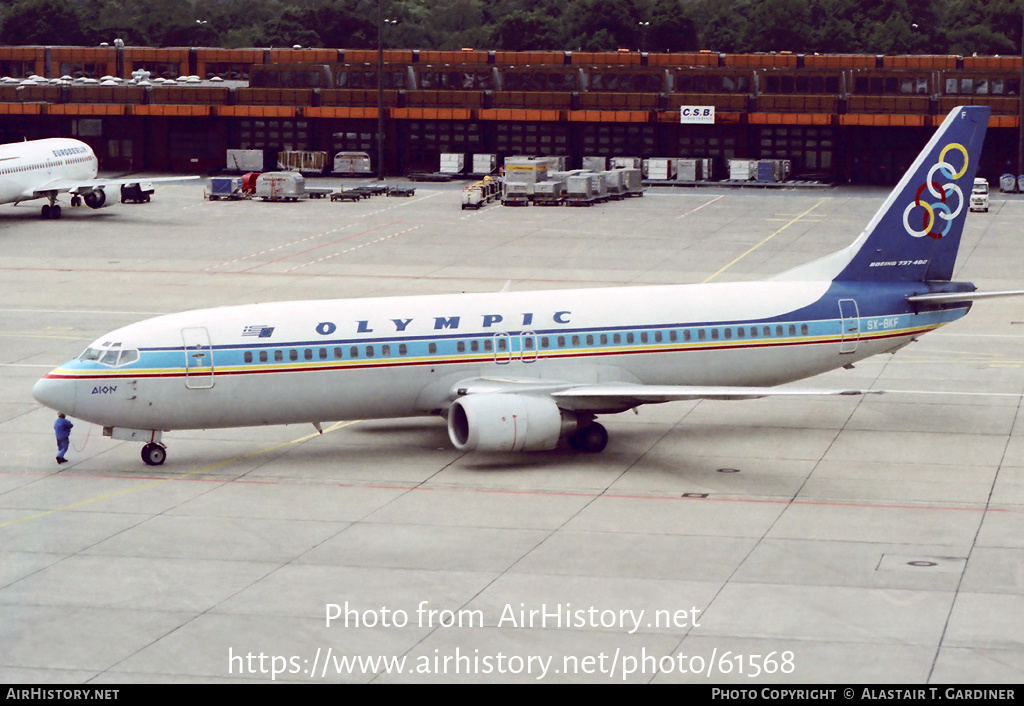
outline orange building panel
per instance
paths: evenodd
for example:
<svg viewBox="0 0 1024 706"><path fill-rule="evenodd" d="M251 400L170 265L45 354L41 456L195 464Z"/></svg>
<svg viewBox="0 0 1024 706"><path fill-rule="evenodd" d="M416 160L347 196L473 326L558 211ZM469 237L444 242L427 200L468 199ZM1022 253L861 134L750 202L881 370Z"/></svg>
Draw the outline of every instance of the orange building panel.
<svg viewBox="0 0 1024 706"><path fill-rule="evenodd" d="M681 67L717 67L719 64L719 54L710 52L701 52L697 53L652 53L648 54L648 66L654 66Z"/></svg>
<svg viewBox="0 0 1024 706"><path fill-rule="evenodd" d="M964 57L963 62L965 70L1007 71L1020 72L1021 56L1001 56L999 57Z"/></svg>
<svg viewBox="0 0 1024 706"><path fill-rule="evenodd" d="M950 55L920 55L916 56L903 55L899 56L883 56L883 68L934 70L951 70L956 69L957 57Z"/></svg>
<svg viewBox="0 0 1024 706"><path fill-rule="evenodd" d="M775 125L831 126L832 122L832 116L823 114L781 113L752 113L748 115L748 124Z"/></svg>
<svg viewBox="0 0 1024 706"><path fill-rule="evenodd" d="M557 122L562 120L563 115L562 111L554 110L528 110L506 109L482 109L477 112L477 116L480 120L497 121L522 121L545 122Z"/></svg>
<svg viewBox="0 0 1024 706"><path fill-rule="evenodd" d="M310 107L304 108L303 113L305 117L312 118L349 119L375 119L379 116L376 108L364 107Z"/></svg>
<svg viewBox="0 0 1024 706"><path fill-rule="evenodd" d="M127 106L123 105L81 104L53 104L46 106L46 114L53 115L88 116L118 116L125 115Z"/></svg>
<svg viewBox="0 0 1024 706"><path fill-rule="evenodd" d="M560 66L565 63L565 54L562 52L553 52L497 51L495 54L495 63L501 65L513 65L517 66L526 65L541 65Z"/></svg>
<svg viewBox="0 0 1024 706"><path fill-rule="evenodd" d="M0 103L0 114L9 115L37 115L41 114L43 108L42 104Z"/></svg>
<svg viewBox="0 0 1024 706"><path fill-rule="evenodd" d="M257 106L239 105L237 106L215 106L213 109L216 115L224 117L243 117L266 118L292 118L296 116L296 110L294 107L282 106Z"/></svg>

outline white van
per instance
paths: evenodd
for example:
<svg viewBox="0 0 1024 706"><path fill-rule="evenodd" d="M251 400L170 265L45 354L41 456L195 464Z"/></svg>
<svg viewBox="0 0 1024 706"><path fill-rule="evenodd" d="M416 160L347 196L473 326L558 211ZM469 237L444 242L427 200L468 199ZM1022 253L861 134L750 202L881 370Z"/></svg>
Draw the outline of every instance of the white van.
<svg viewBox="0 0 1024 706"><path fill-rule="evenodd" d="M970 199L970 211L983 211L988 212L989 208L989 186L987 180L983 178L975 178Z"/></svg>

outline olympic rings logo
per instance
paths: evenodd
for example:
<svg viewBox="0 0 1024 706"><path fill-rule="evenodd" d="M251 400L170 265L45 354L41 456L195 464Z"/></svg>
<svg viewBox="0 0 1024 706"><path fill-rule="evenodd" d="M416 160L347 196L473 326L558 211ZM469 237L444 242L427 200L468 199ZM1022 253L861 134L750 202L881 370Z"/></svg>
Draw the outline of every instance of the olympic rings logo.
<svg viewBox="0 0 1024 706"><path fill-rule="evenodd" d="M938 184L934 179L937 172L950 181L954 181L962 176L967 171L969 160L968 153L965 147L958 143L950 143L944 147L939 156L939 162L929 169L925 182L918 187L913 202L908 205L903 215L903 224L908 234L916 238L927 236L934 239L940 239L948 233L953 221L963 210L964 198L961 189L954 183ZM950 150L959 151L963 157L963 166L958 170L945 159ZM920 214L921 229L916 229L911 226L911 217L915 209L921 209ZM955 194L956 210L951 209L949 196ZM931 201L922 199L926 190L931 196Z"/></svg>

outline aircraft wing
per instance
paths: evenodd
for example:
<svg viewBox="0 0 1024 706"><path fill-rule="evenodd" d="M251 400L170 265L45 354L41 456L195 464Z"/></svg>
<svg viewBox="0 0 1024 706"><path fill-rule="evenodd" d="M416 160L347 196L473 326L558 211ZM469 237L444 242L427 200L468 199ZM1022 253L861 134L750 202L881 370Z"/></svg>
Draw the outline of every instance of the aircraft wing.
<svg viewBox="0 0 1024 706"><path fill-rule="evenodd" d="M200 176L166 177L143 177L114 178L101 178L81 180L55 179L34 187L23 195L23 200L45 197L49 194L58 193L67 193L84 194L102 188L132 184L138 184L142 182L158 184L178 183L200 179Z"/></svg>
<svg viewBox="0 0 1024 706"><path fill-rule="evenodd" d="M589 410L629 409L641 405L674 401L711 400L744 400L770 397L856 396L868 394L882 394L882 390L796 388L791 387L705 386L671 385L650 385L630 383L613 383L581 384L533 379L479 379L461 382L452 388L456 396L479 394L527 394L535 396L550 395L561 409L582 411Z"/></svg>

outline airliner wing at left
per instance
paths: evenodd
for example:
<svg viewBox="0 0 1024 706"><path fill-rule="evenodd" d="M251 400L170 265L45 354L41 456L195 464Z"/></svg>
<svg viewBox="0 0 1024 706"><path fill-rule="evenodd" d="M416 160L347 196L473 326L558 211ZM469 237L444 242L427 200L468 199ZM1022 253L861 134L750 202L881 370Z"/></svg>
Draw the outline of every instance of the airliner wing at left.
<svg viewBox="0 0 1024 706"><path fill-rule="evenodd" d="M0 203L15 203L42 198L49 202L41 208L41 217L45 219L58 219L63 214L56 198L62 193L72 194L71 205L76 206L83 202L91 208L99 209L113 202L107 195L107 189L124 185L138 184L141 180L150 183L176 183L198 179L198 176L173 177L148 177L98 178L98 161L92 149L81 141L68 138L50 138L46 139L0 145Z"/></svg>
<svg viewBox="0 0 1024 706"><path fill-rule="evenodd" d="M605 449L609 435L596 418L650 404L696 399L741 400L772 396L857 395L865 390L796 388L788 385L884 353L890 353L967 315L975 300L1021 292L977 292L974 284L952 278L990 109L969 106L953 109L859 236L845 249L764 281L529 291L260 303L170 314L125 326L100 337L77 358L57 367L34 385L33 396L48 407L102 426L107 437L143 442L142 459L153 466L167 458L162 436L166 431L305 423L430 415L445 418L451 443L459 451L510 452L554 449L562 440L578 451L595 453Z"/></svg>

